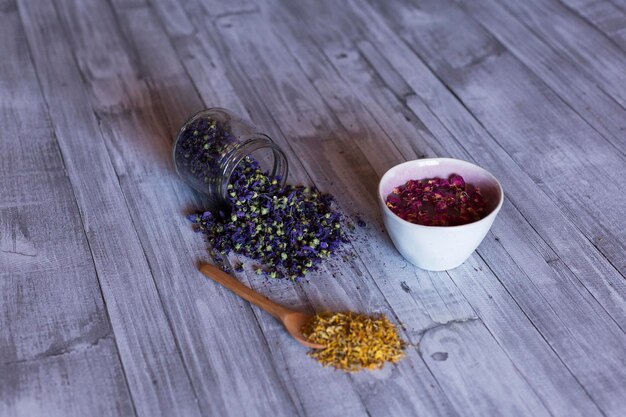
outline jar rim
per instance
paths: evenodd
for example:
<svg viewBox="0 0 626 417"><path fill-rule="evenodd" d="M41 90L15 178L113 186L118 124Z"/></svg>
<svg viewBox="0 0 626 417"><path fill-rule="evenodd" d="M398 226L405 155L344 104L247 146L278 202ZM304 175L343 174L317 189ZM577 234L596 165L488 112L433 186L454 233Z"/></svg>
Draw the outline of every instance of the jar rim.
<svg viewBox="0 0 626 417"><path fill-rule="evenodd" d="M281 188L285 186L288 173L288 165L286 156L280 147L268 136L263 134L239 137L243 141L233 149L224 158L224 180L221 184L219 190L219 198L223 201L227 200L228 185L235 169L245 157L260 149L271 149L274 159L272 170L269 176L273 178L279 177L279 181Z"/></svg>
<svg viewBox="0 0 626 417"><path fill-rule="evenodd" d="M273 159L273 167L268 175L275 178L280 177L280 186L284 187L288 173L288 162L285 153L268 135L259 132L257 127L251 122L239 116L227 109L218 107L210 107L199 111L187 119L181 127L174 141L172 149L172 156L174 169L177 175L193 188L202 193L207 194L206 190L198 186L192 181L185 180L185 176L179 169L176 152L179 142L190 125L202 118L208 116L223 123L244 125L251 129L253 133L236 135L237 143L218 160L221 168L221 174L215 186L213 194L209 191L208 195L213 198L216 205L225 205L228 200L228 186L235 169L244 158L261 149L268 149L272 151Z"/></svg>

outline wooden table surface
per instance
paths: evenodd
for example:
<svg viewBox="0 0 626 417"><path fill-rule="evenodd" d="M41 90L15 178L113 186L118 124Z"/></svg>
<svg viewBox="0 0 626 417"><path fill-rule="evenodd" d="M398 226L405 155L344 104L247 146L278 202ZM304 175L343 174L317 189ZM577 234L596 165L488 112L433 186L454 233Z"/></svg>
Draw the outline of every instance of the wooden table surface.
<svg viewBox="0 0 626 417"><path fill-rule="evenodd" d="M344 1L242 0L0 0L0 416L480 416L626 416L626 0L348 0ZM270 281L247 270L237 277L274 300L303 311L349 310L384 313L404 326L402 335L409 343L406 360L378 371L347 374L320 367L271 317L198 274L197 261L210 261L207 244L184 217L207 202L175 176L170 158L172 139L184 120L196 111L209 106L226 107L251 119L287 152L291 182L313 184L334 195L346 216L361 216L368 225L355 228L349 248L357 257L337 257L301 282ZM492 229L474 255L458 269L436 274L412 267L398 254L384 231L376 199L377 181L388 168L402 161L429 156L448 156L472 161L491 171L502 182L507 199Z"/></svg>

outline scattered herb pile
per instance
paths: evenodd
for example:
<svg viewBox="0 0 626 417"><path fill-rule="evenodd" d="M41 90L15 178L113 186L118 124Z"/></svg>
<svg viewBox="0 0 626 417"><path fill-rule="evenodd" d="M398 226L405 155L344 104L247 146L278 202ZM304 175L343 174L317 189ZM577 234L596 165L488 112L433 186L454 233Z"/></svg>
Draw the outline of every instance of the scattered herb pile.
<svg viewBox="0 0 626 417"><path fill-rule="evenodd" d="M482 219L487 213L485 200L479 188L465 182L462 176L453 174L446 179L436 177L418 180L409 180L405 184L395 188L387 197L386 204L394 213L403 219L412 223L428 226L453 226L466 224Z"/></svg>
<svg viewBox="0 0 626 417"><path fill-rule="evenodd" d="M228 186L227 207L188 216L194 222L196 231L204 233L214 251L226 255L231 252L247 256L264 265L256 269L257 273L264 273L273 278L287 277L293 280L316 268L321 260L330 256L346 239L341 223L340 214L332 209L332 196L308 187L289 185L281 187L279 178L273 178L263 171L254 159L246 157L238 165L231 176ZM187 149L189 154L194 154L194 169L204 174L206 170L202 162L212 163L216 159L215 153L222 152L221 143L231 143L229 131L213 120L200 126L192 126L191 138L195 138Z"/></svg>
<svg viewBox="0 0 626 417"><path fill-rule="evenodd" d="M403 347L404 343L399 336L395 327L384 315L376 316L369 316L352 312L338 313L327 312L316 315L302 329L303 335L312 342L326 345L324 349L310 351L309 355L325 366L331 366L347 372L353 372L365 369L372 370L382 368L385 362L397 362L404 357Z"/></svg>

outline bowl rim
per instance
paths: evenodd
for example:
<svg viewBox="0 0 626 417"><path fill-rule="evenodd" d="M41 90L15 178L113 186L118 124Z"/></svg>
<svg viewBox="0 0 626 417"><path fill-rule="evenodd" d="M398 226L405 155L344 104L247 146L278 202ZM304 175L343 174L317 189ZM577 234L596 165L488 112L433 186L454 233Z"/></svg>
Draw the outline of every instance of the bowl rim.
<svg viewBox="0 0 626 417"><path fill-rule="evenodd" d="M501 184L497 178L490 172L484 168L478 165L468 161L454 158L440 157L434 158L422 158L405 161L390 168L384 173L379 182L377 195L383 210L384 214L390 214L394 218L410 227L431 229L452 230L466 227L478 224L486 221L497 214L500 210L504 201L504 192ZM460 162L477 168L487 174L496 184L499 192L500 197L497 206L486 216L478 220L465 224L453 226L432 226L416 224L403 219L392 211L386 204L386 196L382 196L382 187L384 179L393 171L405 165L413 165L419 163L428 161L443 162Z"/></svg>

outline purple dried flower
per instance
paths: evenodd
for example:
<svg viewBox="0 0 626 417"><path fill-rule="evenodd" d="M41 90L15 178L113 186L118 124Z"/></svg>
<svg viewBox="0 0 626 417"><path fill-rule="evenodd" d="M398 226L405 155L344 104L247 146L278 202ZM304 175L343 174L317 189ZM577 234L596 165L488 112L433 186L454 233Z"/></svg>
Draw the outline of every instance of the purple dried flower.
<svg viewBox="0 0 626 417"><path fill-rule="evenodd" d="M256 267L256 273L263 273L272 278L286 276L293 280L316 268L322 260L339 248L346 239L341 223L341 215L332 209L333 200L331 196L308 187L288 185L281 189L277 179L270 177L260 169L259 163L248 157L237 166L231 177L227 198L231 211L220 210L216 213L207 212L196 215L188 216L197 230L205 234L213 249L226 254L232 251L247 256L260 262L266 267ZM197 128L200 135L203 129Z"/></svg>

